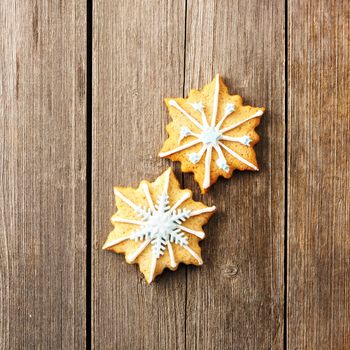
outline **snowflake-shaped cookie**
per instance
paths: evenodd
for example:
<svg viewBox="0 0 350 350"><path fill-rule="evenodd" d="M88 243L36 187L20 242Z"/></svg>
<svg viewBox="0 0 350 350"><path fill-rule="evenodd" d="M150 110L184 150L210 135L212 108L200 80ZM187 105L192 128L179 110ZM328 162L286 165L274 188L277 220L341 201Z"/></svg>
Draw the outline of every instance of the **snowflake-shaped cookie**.
<svg viewBox="0 0 350 350"><path fill-rule="evenodd" d="M152 183L143 180L137 189L115 187L114 190L118 211L111 219L114 229L109 235L103 249L112 250L117 253L124 253L127 263L138 263L141 271L149 283L167 267L172 270L176 269L179 263L199 265L203 263L201 257L201 250L198 243L205 235L202 229L214 211L216 207L208 207L201 203L192 200L192 192L188 190L181 190L178 181L170 168Z"/></svg>
<svg viewBox="0 0 350 350"><path fill-rule="evenodd" d="M222 80L217 73L213 81L201 90L191 90L188 98L165 99L166 104L173 121L166 126L169 137L165 142L159 156L168 158L174 161L180 161L182 172L193 172L202 192L205 193L210 186L216 182L219 176L230 178L234 170L258 170L255 151L253 147L259 140L259 136L254 130L259 125L264 109L243 105L242 98L238 95L231 96Z"/></svg>

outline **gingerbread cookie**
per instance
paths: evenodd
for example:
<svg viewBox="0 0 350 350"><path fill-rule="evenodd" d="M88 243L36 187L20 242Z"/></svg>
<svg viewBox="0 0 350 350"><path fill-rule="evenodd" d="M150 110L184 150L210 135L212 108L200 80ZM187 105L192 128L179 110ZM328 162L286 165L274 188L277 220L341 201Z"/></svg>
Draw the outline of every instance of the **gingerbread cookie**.
<svg viewBox="0 0 350 350"><path fill-rule="evenodd" d="M260 139L255 130L265 109L243 105L242 98L238 95L230 95L227 88L217 73L213 81L201 90L191 90L187 98L170 98L164 99L170 115L173 120L166 128L169 135L158 156L168 158L174 161L180 161L182 172L193 172L202 192L205 193L210 186L216 182L219 176L230 178L234 170L258 170L256 155L253 147Z"/></svg>
<svg viewBox="0 0 350 350"><path fill-rule="evenodd" d="M137 189L115 187L114 192L118 210L110 219L115 228L109 235L103 249L125 254L126 261L130 264L137 263L147 282L151 283L157 275L161 274L165 267L175 271L180 263L202 265L202 261L199 241L203 239L205 235L202 228L207 222L215 210L214 206L208 207L200 202L192 201L192 193L189 189L181 190L171 167L152 183L143 180Z"/></svg>

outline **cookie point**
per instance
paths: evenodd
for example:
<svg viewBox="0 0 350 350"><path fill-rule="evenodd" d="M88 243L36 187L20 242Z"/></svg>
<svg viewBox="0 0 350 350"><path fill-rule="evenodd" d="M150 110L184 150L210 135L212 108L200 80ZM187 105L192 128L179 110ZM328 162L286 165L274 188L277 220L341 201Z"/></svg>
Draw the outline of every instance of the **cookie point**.
<svg viewBox="0 0 350 350"><path fill-rule="evenodd" d="M255 114L258 116L259 116L263 115L264 111L265 110L260 110Z"/></svg>

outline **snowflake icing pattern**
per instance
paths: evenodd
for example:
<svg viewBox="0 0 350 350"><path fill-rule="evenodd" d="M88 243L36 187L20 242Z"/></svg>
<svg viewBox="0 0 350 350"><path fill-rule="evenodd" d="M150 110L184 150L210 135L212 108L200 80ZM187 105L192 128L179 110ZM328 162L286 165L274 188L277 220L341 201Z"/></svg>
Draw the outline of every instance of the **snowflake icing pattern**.
<svg viewBox="0 0 350 350"><path fill-rule="evenodd" d="M172 246L174 244L181 246L191 254L197 261L200 266L203 263L201 257L189 246L187 234L195 235L202 240L205 235L203 231L197 231L181 225L191 217L210 212L215 211L215 206L196 210L191 210L184 208L179 209L180 205L190 198L190 193L186 192L176 203L170 206L168 191L171 168L165 172L165 181L163 191L159 196L155 204L154 204L150 194L148 185L143 183L142 188L148 203L148 207L145 206L141 207L133 202L116 189L114 189L115 195L132 209L140 219L138 220L124 218L113 216L112 221L118 223L126 223L139 227L129 235L118 238L105 244L103 249L107 249L128 240L139 241L143 243L132 253L125 256L128 263L133 263L151 243L152 247L152 262L150 270L148 283L153 281L157 261L160 256L164 255L166 248L169 253L171 267L176 268L177 264Z"/></svg>
<svg viewBox="0 0 350 350"><path fill-rule="evenodd" d="M179 145L186 137L193 136L195 139L176 148L163 152L159 153L159 157L167 157L176 153L181 152L201 143L203 147L197 152L187 153L188 160L193 164L197 164L205 154L204 169L204 179L201 187L205 190L210 187L210 171L212 159L212 153L214 149L217 153L218 157L216 161L216 166L227 174L231 170L223 152L223 149L234 158L254 170L258 170L257 166L247 160L221 141L225 141L239 143L245 146L250 146L252 139L247 135L237 137L233 137L225 134L230 131L237 128L252 119L257 118L262 116L264 109L260 109L255 113L244 120L235 123L223 128L222 125L225 121L236 109L235 103L227 103L224 110L224 114L220 120L216 122L218 110L220 87L219 75L217 74L215 78L215 86L213 104L213 108L210 123L208 122L208 118L205 112L205 105L201 102L189 103L194 109L201 114L201 123L180 106L174 99L169 100L169 105L176 109L194 125L200 130L200 133L196 133L186 126L182 126L178 141Z"/></svg>

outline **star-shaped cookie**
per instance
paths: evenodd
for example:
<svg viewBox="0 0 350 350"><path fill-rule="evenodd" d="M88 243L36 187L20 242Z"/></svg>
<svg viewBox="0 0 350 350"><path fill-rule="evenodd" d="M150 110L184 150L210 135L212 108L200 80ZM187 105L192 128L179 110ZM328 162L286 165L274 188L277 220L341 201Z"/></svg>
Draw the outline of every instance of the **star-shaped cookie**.
<svg viewBox="0 0 350 350"><path fill-rule="evenodd" d="M192 200L192 193L189 189L182 190L171 168L169 168L153 182L142 181L137 189L117 187L114 188L115 197L118 210L110 219L115 228L109 235L103 249L125 254L126 261L130 264L137 263L147 282L151 283L157 275L161 274L165 267L175 271L180 263L202 265L201 249L198 243L205 235L202 228L207 222L215 210L215 206L207 207L203 203Z"/></svg>
<svg viewBox="0 0 350 350"><path fill-rule="evenodd" d="M172 121L166 128L169 135L158 156L168 158L174 161L180 161L182 172L193 172L196 180L201 189L202 193L206 192L210 186L216 182L219 176L230 178L234 170L258 170L256 155L253 147L260 139L255 130L265 109L243 105L243 99L238 95L230 95L226 86L218 74L213 81L200 90L191 90L187 98L169 98L165 99Z"/></svg>

